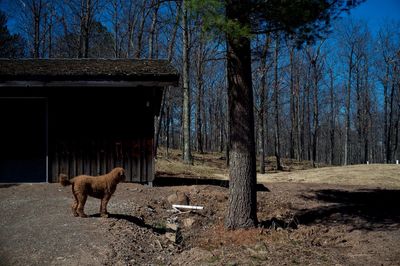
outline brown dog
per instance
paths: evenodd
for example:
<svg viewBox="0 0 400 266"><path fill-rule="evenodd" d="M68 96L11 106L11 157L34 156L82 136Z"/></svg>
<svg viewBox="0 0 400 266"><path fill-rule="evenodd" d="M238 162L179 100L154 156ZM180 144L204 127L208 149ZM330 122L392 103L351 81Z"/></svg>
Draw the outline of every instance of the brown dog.
<svg viewBox="0 0 400 266"><path fill-rule="evenodd" d="M91 176L83 175L77 176L69 180L67 176L62 174L60 176L60 182L62 186L72 185L72 191L74 198L74 202L72 205L72 211L74 216L87 217L87 216L84 212L84 206L86 202L88 195L96 198L101 199L100 213L101 217L108 217L107 208L108 202L115 191L118 183L125 180L125 172L123 168L117 167L107 174L95 177Z"/></svg>

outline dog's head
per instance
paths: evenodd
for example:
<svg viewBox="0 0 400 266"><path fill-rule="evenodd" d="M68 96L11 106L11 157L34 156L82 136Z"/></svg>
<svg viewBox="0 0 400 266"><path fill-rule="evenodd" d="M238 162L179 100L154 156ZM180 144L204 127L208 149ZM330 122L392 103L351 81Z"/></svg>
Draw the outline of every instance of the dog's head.
<svg viewBox="0 0 400 266"><path fill-rule="evenodd" d="M125 180L126 178L125 174L125 170L123 168L119 167L118 167L114 169L118 182L121 182Z"/></svg>

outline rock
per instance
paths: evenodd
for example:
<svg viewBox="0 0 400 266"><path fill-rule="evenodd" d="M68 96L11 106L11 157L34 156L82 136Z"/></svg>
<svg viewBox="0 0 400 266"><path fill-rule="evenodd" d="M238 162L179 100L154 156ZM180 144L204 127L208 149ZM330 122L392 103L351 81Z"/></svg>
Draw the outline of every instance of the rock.
<svg viewBox="0 0 400 266"><path fill-rule="evenodd" d="M174 242L175 244L176 240L176 233L173 233L167 232L165 235L166 238L172 242Z"/></svg>
<svg viewBox="0 0 400 266"><path fill-rule="evenodd" d="M189 228L193 226L192 225L195 223L195 219L191 218L187 218L183 220L183 225L185 228Z"/></svg>
<svg viewBox="0 0 400 266"><path fill-rule="evenodd" d="M170 229L174 231L178 231L178 225L175 223L166 223L166 228L169 229Z"/></svg>
<svg viewBox="0 0 400 266"><path fill-rule="evenodd" d="M189 199L187 195L183 192L181 192L177 191L176 193L172 194L171 195L167 197L167 201L171 204L188 205L189 203Z"/></svg>

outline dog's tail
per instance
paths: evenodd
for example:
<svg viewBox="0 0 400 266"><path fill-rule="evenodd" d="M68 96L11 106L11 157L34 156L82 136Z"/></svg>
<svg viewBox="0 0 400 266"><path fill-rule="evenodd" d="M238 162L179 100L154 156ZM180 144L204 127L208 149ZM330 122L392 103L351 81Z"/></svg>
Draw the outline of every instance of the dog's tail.
<svg viewBox="0 0 400 266"><path fill-rule="evenodd" d="M60 184L63 186L67 186L72 184L72 183L68 178L68 176L64 174L60 174L59 178L60 180Z"/></svg>

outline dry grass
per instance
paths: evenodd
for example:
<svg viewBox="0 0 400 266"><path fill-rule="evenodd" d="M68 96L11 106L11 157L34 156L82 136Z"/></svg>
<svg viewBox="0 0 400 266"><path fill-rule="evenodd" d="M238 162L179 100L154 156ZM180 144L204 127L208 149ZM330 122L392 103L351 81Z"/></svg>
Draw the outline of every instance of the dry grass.
<svg viewBox="0 0 400 266"><path fill-rule="evenodd" d="M355 165L342 167L324 167L313 169L311 167L311 163L307 161L300 162L284 158L283 163L285 171L278 172L274 169L275 161L273 157L268 157L267 162L267 174L258 174L257 179L259 183L283 182L306 183L334 184L341 185L354 185L369 186L385 188L400 188L400 165L388 164ZM182 163L182 153L178 150L171 150L167 158L165 154L165 150L161 149L156 164L156 168L158 176L165 176L218 179L223 180L228 180L228 172L225 159L221 153L211 153L201 154L193 152L193 165L187 165Z"/></svg>
<svg viewBox="0 0 400 266"><path fill-rule="evenodd" d="M400 188L400 165L374 164L369 165L356 165L341 167L330 167L300 171L292 172L284 172L272 174L260 175L257 176L258 182L285 182L308 183L321 183L343 185L355 185L370 186L386 188Z"/></svg>
<svg viewBox="0 0 400 266"><path fill-rule="evenodd" d="M227 230L221 222L212 227L205 233L199 236L198 242L200 247L207 249L213 248L217 248L220 246L232 245L230 246L244 245L246 246L253 245L259 241L260 241L262 229L258 228L245 229Z"/></svg>
<svg viewBox="0 0 400 266"><path fill-rule="evenodd" d="M227 171L225 158L221 154L217 153L209 153L201 154L194 152L193 155L193 164L191 165L184 164L182 161L182 155L181 151L177 150L170 150L167 157L166 152L164 149L160 149L158 153L156 165L157 176L190 177L203 178L217 179L220 175L224 176L227 175Z"/></svg>

